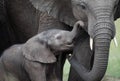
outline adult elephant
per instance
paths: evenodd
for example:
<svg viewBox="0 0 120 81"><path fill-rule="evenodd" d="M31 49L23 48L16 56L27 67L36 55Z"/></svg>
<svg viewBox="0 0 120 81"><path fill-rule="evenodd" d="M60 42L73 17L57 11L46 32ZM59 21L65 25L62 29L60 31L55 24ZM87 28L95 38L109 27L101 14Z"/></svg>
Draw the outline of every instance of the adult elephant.
<svg viewBox="0 0 120 81"><path fill-rule="evenodd" d="M5 22L9 21L11 25L7 27L11 29L9 32L12 32L12 37L16 40L11 44L15 43L19 43L24 42L29 38L42 31L55 28L69 30L71 30L71 28L75 23L77 21L82 20L85 24L85 25L81 30L77 39L76 47L75 47L73 52L74 56L79 63L81 63L80 69L83 66L91 70L86 77L86 78L90 79L92 76L91 81L99 81L103 76L106 70L108 59L110 40L114 37L115 31L114 22L114 18L117 19L120 15L120 14L116 13L119 12L119 8L114 16L114 14L115 8L119 0L5 0L5 6L7 14L7 19ZM71 68L69 77L69 81L86 81L84 76L79 77L79 75L75 72L73 68ZM57 70L61 70L59 74L58 72L57 75L61 80L62 76L62 71L65 59L65 56L59 56L59 61L58 65ZM89 45L89 39L90 37L94 39L94 48L92 52ZM9 45L5 43L5 47L6 45L10 46ZM83 72L81 73L86 74L86 73ZM81 40L80 36L81 37L83 38ZM94 56L96 57L91 57Z"/></svg>

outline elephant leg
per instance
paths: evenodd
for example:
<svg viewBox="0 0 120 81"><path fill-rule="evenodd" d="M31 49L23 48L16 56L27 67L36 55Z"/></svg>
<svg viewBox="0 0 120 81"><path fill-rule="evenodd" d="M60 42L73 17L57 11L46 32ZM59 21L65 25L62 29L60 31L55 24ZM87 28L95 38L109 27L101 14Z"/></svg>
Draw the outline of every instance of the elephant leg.
<svg viewBox="0 0 120 81"><path fill-rule="evenodd" d="M70 67L70 72L68 81L83 81L79 76L75 70L73 69L75 68Z"/></svg>
<svg viewBox="0 0 120 81"><path fill-rule="evenodd" d="M55 72L56 72L58 78L62 81L63 75L63 68L66 58L66 54L60 54L58 57L57 55L58 61L56 64ZM58 72L58 70L59 70L59 71Z"/></svg>
<svg viewBox="0 0 120 81"><path fill-rule="evenodd" d="M61 54L60 53L62 52L59 52L60 55L58 55L56 56L57 60L57 62L52 64L48 64L49 66L47 68L47 81L62 81L63 75L63 68L66 58L66 53L62 54L64 53Z"/></svg>
<svg viewBox="0 0 120 81"><path fill-rule="evenodd" d="M5 78L5 73L2 63L0 58L0 81L6 81Z"/></svg>
<svg viewBox="0 0 120 81"><path fill-rule="evenodd" d="M46 64L42 64L38 62L34 62L26 59L25 58L24 67L29 76L31 81L46 81Z"/></svg>
<svg viewBox="0 0 120 81"><path fill-rule="evenodd" d="M13 30L11 27L10 23L8 21L8 17L6 12L5 1L4 0L0 0L0 57L3 51L4 50L10 46L15 43L15 38Z"/></svg>
<svg viewBox="0 0 120 81"><path fill-rule="evenodd" d="M78 62L85 66L87 69L90 69L91 65L92 52L89 45L89 35L88 34L84 32L82 35L78 36L77 42L78 41L77 43L76 41L76 45L74 49L73 54L75 54L73 58L76 58ZM70 71L69 77L68 81L83 81L73 68L71 66Z"/></svg>

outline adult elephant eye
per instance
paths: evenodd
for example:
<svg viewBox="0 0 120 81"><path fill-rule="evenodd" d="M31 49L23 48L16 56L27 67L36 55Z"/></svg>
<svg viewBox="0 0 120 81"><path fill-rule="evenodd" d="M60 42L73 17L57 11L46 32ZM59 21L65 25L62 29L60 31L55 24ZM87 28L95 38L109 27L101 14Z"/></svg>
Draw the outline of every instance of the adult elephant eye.
<svg viewBox="0 0 120 81"><path fill-rule="evenodd" d="M85 10L86 8L86 7L85 3L81 2L80 4L81 8Z"/></svg>

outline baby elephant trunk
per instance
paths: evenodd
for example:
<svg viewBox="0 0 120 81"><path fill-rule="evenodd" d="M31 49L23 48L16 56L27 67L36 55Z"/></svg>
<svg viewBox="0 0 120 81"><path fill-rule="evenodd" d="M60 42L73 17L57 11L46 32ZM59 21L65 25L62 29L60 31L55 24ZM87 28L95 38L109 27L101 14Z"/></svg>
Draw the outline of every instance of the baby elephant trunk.
<svg viewBox="0 0 120 81"><path fill-rule="evenodd" d="M77 21L74 25L72 30L70 34L73 39L77 34L79 29L77 28L82 27L84 27L84 22L82 21Z"/></svg>

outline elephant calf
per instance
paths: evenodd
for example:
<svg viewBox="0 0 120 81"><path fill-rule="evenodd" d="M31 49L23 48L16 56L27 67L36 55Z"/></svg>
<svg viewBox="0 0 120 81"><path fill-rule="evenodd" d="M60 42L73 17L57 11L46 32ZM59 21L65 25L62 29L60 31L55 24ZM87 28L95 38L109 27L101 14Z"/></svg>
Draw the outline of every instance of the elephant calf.
<svg viewBox="0 0 120 81"><path fill-rule="evenodd" d="M82 21L78 21L74 26L73 30L70 32L68 31L55 29L51 30L45 31L35 36L28 40L25 44L15 45L6 50L1 57L0 62L0 81L61 81L55 76L57 75L53 72L54 68L57 58L56 60L56 54L60 54L60 52L72 49L73 47L73 39L75 38L78 31L78 25L83 25Z"/></svg>

